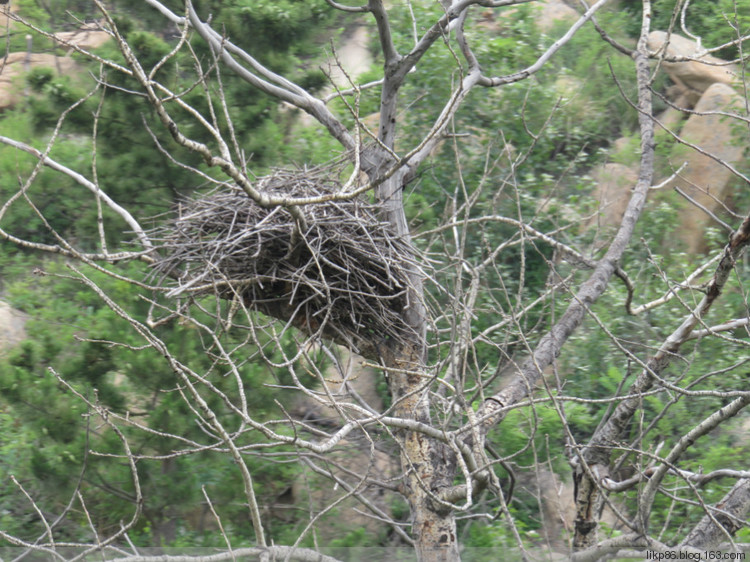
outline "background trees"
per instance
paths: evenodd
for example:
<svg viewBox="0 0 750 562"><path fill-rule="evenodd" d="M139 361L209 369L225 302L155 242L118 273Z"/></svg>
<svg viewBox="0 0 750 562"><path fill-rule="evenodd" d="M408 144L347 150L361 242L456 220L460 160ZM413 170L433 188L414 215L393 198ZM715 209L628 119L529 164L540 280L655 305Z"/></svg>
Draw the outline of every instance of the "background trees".
<svg viewBox="0 0 750 562"><path fill-rule="evenodd" d="M16 476L3 481L2 538L10 545L48 551L63 543L134 551L143 545L245 547L276 556L310 557L315 549L340 558L359 556L340 546L406 546L423 559L456 559L462 547L499 547L532 560L559 549L581 560L621 551L741 548L749 499L743 426L747 313L742 252L747 241L746 196L736 189L718 205L680 164L698 146L675 113L736 122L735 143L746 135L747 102L705 109L696 83L662 73L703 53L664 53L648 25L703 37L702 45L737 60L729 76L743 76L741 7L717 5L712 10L665 2L605 11L605 0L541 31L534 3L497 1L350 6L296 2L162 4L150 1L139 7L75 3L78 17L97 17L114 38L98 51L77 54L97 78L93 81L36 70L28 78L28 103L3 117L3 236L19 249L5 255L6 298L29 315L28 340L9 352L0 369L5 441L0 452ZM314 93L324 86L314 48L333 25L373 25L377 67L321 101ZM376 254L362 272L334 260L336 227L322 228L315 217L336 206L375 212L407 254ZM357 274L397 283L378 295L398 330L384 334L353 308L348 333L328 313L346 297L331 298L334 276ZM279 217L277 261L309 266L314 283L280 275L272 266L248 279L228 273L227 262L246 259L250 271L259 251L228 255L224 240L260 235ZM198 230L187 194L199 198L233 189L262 219L239 228ZM176 243L163 239L186 223L202 246L185 246L206 274L164 266ZM59 20L59 13L40 4L26 25L44 38ZM708 208L719 221L686 222L688 204ZM738 182L746 182L744 157L722 163ZM29 264L44 250L65 256L37 263L36 277L28 277ZM297 121L302 111L320 124L308 131ZM377 524L344 523L360 511ZM612 173L628 180L610 189ZM332 340L364 356L356 360Z"/></svg>

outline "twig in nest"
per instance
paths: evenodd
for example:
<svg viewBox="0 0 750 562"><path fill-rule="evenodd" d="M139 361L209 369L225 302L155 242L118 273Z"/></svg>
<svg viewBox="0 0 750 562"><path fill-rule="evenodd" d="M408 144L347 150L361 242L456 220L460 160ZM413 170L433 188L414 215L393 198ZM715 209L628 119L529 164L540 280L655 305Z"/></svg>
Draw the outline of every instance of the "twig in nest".
<svg viewBox="0 0 750 562"><path fill-rule="evenodd" d="M378 220L375 207L362 199L335 200L342 186L330 168L317 168L310 170L290 171L280 170L258 180L263 191L294 197L332 195L332 199L324 203L306 206L307 228L301 232L288 210L280 207L269 209L260 207L239 190L226 189L183 203L181 215L153 233L153 240L160 244L162 257L155 266L157 274L178 278L171 295L196 295L215 294L230 300L239 295L247 306L292 324L310 334L319 334L346 345L366 356L376 356L378 344L390 338L404 339L417 337L403 321L401 313L408 303L408 271L415 268L414 250L410 243L394 235L389 226Z"/></svg>

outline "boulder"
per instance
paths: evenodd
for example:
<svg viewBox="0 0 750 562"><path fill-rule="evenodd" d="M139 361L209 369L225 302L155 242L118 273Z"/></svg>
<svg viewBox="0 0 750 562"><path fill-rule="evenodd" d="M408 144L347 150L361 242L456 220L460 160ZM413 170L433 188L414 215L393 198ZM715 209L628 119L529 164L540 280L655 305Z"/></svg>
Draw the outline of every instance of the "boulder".
<svg viewBox="0 0 750 562"><path fill-rule="evenodd" d="M110 34L102 30L98 24L87 24L76 30L68 32L61 32L54 35L63 47L71 44L85 50L90 50L101 46L107 42L112 38Z"/></svg>
<svg viewBox="0 0 750 562"><path fill-rule="evenodd" d="M725 83L718 83L709 87L702 96L695 108L696 113L690 115L680 132L681 138L701 148L706 152L736 167L742 159L746 146L735 127L737 122L724 116L713 114L697 114L715 112L731 112L741 106L744 99ZM677 145L670 156L672 167L677 168L684 162L688 164L680 175L668 184L668 188L678 187L705 208L717 214L723 213L722 203L730 199L734 176L726 167L709 157L683 145ZM684 202L685 207L681 214L681 230L689 252L705 251L704 233L706 228L714 221L704 210L688 202ZM683 200L680 195L674 195Z"/></svg>
<svg viewBox="0 0 750 562"><path fill-rule="evenodd" d="M562 0L544 0L538 3L540 10L537 17L537 25L542 32L547 32L551 30L557 22L561 21L574 23L579 17L578 12L567 4Z"/></svg>
<svg viewBox="0 0 750 562"><path fill-rule="evenodd" d="M671 79L677 84L700 93L704 92L714 83L730 84L734 81L737 74L735 65L730 64L723 60L703 53L699 45L694 41L673 33L668 36L666 32L660 31L654 31L649 34L648 47L651 51L660 54L664 52L667 57L689 57L695 59L684 62L671 62L663 61L662 66Z"/></svg>
<svg viewBox="0 0 750 562"><path fill-rule="evenodd" d="M10 348L24 340L26 336L24 327L27 319L25 314L12 308L6 303L0 300L0 357Z"/></svg>
<svg viewBox="0 0 750 562"><path fill-rule="evenodd" d="M619 225L627 207L633 189L638 178L638 171L623 164L617 163L607 163L594 169L591 173L596 185L593 195L598 202L598 212L591 218L586 226L587 229L596 228L597 232L608 230Z"/></svg>
<svg viewBox="0 0 750 562"><path fill-rule="evenodd" d="M69 57L64 57L43 53L33 53L17 52L8 54L5 64L0 73L0 110L13 106L23 97L22 83L19 78L25 73L36 67L50 67L59 74L66 74L71 72L76 66L75 62Z"/></svg>

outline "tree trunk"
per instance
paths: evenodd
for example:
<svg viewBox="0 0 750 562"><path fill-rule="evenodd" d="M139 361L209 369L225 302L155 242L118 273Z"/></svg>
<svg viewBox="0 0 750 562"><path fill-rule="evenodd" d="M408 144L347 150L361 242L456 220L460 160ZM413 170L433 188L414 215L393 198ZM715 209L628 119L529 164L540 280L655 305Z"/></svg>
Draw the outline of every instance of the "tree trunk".
<svg viewBox="0 0 750 562"><path fill-rule="evenodd" d="M450 486L455 475L456 459L448 447L419 432L400 430L396 435L400 448L400 458L404 479L401 490L409 504L412 522L412 531L419 562L460 561L454 512L450 507L435 501L440 491ZM426 327L427 313L424 305L423 282L420 272L415 268L409 274L410 281L408 307L402 313L404 321L413 331L408 341L387 343L381 351L381 360L387 369L395 416L431 425L429 390L431 379L427 370ZM404 211L402 185L409 170L401 169L377 187L376 192L380 205L380 216L392 226L394 235L408 240L410 235ZM389 155L381 153L374 158L377 163L370 172L371 177L377 177L393 160ZM384 141L392 142L393 124L389 122L380 129ZM383 106L395 106L395 92Z"/></svg>
<svg viewBox="0 0 750 562"><path fill-rule="evenodd" d="M401 430L396 435L400 448L401 465L404 476L401 490L410 505L412 524L412 531L419 562L460 561L454 512L451 507L436 500L440 492L452 484L457 462L450 449L443 444L419 432ZM378 134L379 144L364 151L362 167L372 181L376 181L375 193L378 201L380 217L392 227L394 235L410 241L410 233L403 205L403 188L408 175L414 171L405 165L383 180L397 161L394 150L398 117L398 92L411 65L404 65L392 42L387 12L381 0L368 0L368 7L375 18L385 59ZM407 342L387 342L380 358L388 371L390 392L397 417L431 424L429 390L432 380L426 368L427 353L426 340L427 313L424 303L423 278L416 266L409 272L408 305L401 313L404 322L413 331Z"/></svg>
<svg viewBox="0 0 750 562"><path fill-rule="evenodd" d="M720 543L727 540L729 535L733 537L747 519L747 515L750 510L750 479L740 479L720 502L714 508L721 511L712 511L710 515L706 514L686 538L680 546L691 547L704 551L716 549Z"/></svg>
<svg viewBox="0 0 750 562"><path fill-rule="evenodd" d="M442 490L450 486L456 469L456 459L448 447L419 432L402 430L396 434L401 450L401 466L405 476L401 491L410 505L412 524L412 530L419 562L460 561L458 549L456 526L453 510L449 507L438 503L434 499ZM390 371L389 384L396 416L421 422L427 424L431 422L428 396L429 378L424 376L424 351L422 345L404 345L397 348L394 355L385 358Z"/></svg>

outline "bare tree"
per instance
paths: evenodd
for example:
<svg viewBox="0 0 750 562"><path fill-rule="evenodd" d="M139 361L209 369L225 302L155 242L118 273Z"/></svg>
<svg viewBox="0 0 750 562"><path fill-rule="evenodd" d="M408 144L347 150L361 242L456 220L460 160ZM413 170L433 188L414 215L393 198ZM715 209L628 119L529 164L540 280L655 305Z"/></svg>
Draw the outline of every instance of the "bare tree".
<svg viewBox="0 0 750 562"><path fill-rule="evenodd" d="M176 144L200 156L205 166L192 172L216 187L215 193L183 204L176 216L155 231L147 229L137 211L113 200L91 179L49 157L65 114L44 151L0 135L0 142L37 157L37 167L0 211L0 219L15 204L35 205L26 194L42 166L48 166L92 192L104 216L120 217L135 234L139 249L110 251L101 229L99 249L89 253L53 230L55 244L36 243L0 230L4 239L26 248L59 254L122 278L117 269L102 266L131 260L146 263L144 278L130 281L153 304L150 318L137 318L73 264L72 273L121 317L171 366L178 389L205 435L201 442L174 434L175 456L210 450L228 454L241 474L256 546L215 556L216 560L246 555L267 559L330 560L328 556L298 546L327 510L352 497L370 516L390 526L401 542L414 546L419 560L460 560L457 518L504 518L522 559L538 559L537 547L522 538L511 509L507 479L515 479L512 459L494 453L493 435L512 412L526 407L534 421L538 404L552 404L564 433L575 482L572 558L590 561L618 553L739 549L733 538L746 523L750 500L749 472L729 467L718 474L703 474L679 467L687 451L717 427L741 413L750 395L738 381L722 381L713 392L666 374L688 340L718 338L746 347L746 340L725 334L747 325L746 318L726 319L711 327L705 319L726 288L750 238L750 217L740 218L718 260L698 273L712 276L700 287L667 279L668 296L653 307L678 298L683 314L665 340L651 339L651 356L633 351L593 308L616 276L628 289L628 312L637 289L622 266L655 179L655 116L651 91L655 66L688 60L649 50L651 2L643 0L641 35L634 49L619 44L599 27L601 40L611 45L613 56L630 56L635 67L640 165L626 210L600 258L566 243L562 230L542 232L529 217L476 213L478 195L492 185L462 187L469 195L448 205L442 226L427 232L411 233L404 207L404 188L441 143L462 141L453 129L455 117L467 97L531 79L586 25L596 25L596 15L609 1L581 4L579 18L528 66L508 75L492 75L492 60L481 60L468 32L480 8L501 14L528 0L458 0L441 2L444 11L432 21L414 21L414 45L405 51L395 45L387 4L379 0L356 6L325 0L334 9L374 20L384 63L382 80L336 92L351 115L337 115L325 101L263 65L186 2L180 14L156 0L145 1L181 32L171 52L151 68L144 67L103 2L93 0L124 59L125 65L69 45L102 66L93 94L112 86L106 75L117 73L134 80L160 122ZM256 179L237 140L221 88L221 74L230 72L263 92L312 116L341 146L341 159L320 168L278 171ZM311 519L295 544L275 545L268 537L248 458L295 457L312 473L331 479L340 494ZM607 335L625 362L640 371L630 386L624 378L616 393L602 400L565 392L576 371L560 362L573 335L585 324ZM439 114L417 144L403 147L398 135L406 104L400 92L425 55L439 43L449 46L456 62L444 75L453 87ZM277 421L259 421L247 407L245 386L237 368L248 356L289 372L293 389L336 419L327 428L298 418L280 406ZM664 392L675 402L711 395L726 401L716 411L696 421L666 453L642 447L653 420L642 417L645 397ZM100 550L114 556L147 560L127 548L127 535L143 509L137 461L122 427L157 433L161 430L110 411L59 377L121 441L136 492L132 520L106 536L100 534L76 556ZM519 289L499 285L498 263L503 251L539 245L550 248L548 289L534 302L525 301L522 262ZM159 73L199 37L214 56L208 63L195 55L195 87L206 91L205 112L189 104L185 92L174 91ZM157 327L170 321L192 324L215 362L211 372L196 372L158 337ZM388 380L389 408L373 405L355 391L350 363L342 357L341 346L360 356ZM653 523L656 497L705 515L696 526L682 528L682 542L666 544ZM594 431L583 437L572 432L566 412L569 403L610 405ZM46 531L35 541L0 533L9 544L52 554L58 551L53 525L29 497ZM405 498L411 512L408 526L397 521L366 492L376 486ZM397 446L401 471L386 478L377 467L376 443L385 437ZM381 91L377 129L370 130L358 113L358 100L367 86ZM548 305L552 310L565 298L567 304L538 337L524 325L531 310ZM529 154L507 149L504 181L518 196L524 185L515 176ZM356 439L366 445L368 462L353 467L335 456L338 449ZM702 485L718 478L727 483L724 498L713 504L703 498ZM597 531L604 512L610 513L621 534L601 537ZM492 239L492 225L501 223L516 229L511 239ZM479 233L487 247L479 257L468 248L470 233ZM334 383L315 358L322 354L337 370ZM235 380L231 391L214 381L222 373ZM309 387L301 381L304 372L313 372L319 386ZM481 332L473 327L478 317L493 319ZM684 19L688 3L680 1L674 20ZM298 345L291 355L283 343L291 334ZM225 339L227 333L242 333L239 343ZM748 123L747 111L728 116ZM50 35L13 15L37 34ZM187 132L199 127L206 142ZM159 145L176 166L187 167ZM221 529L221 516L205 495ZM728 43L743 44L740 30ZM258 443L246 440L249 433L263 437ZM628 504L617 497L635 493ZM737 178L749 179L727 164Z"/></svg>

